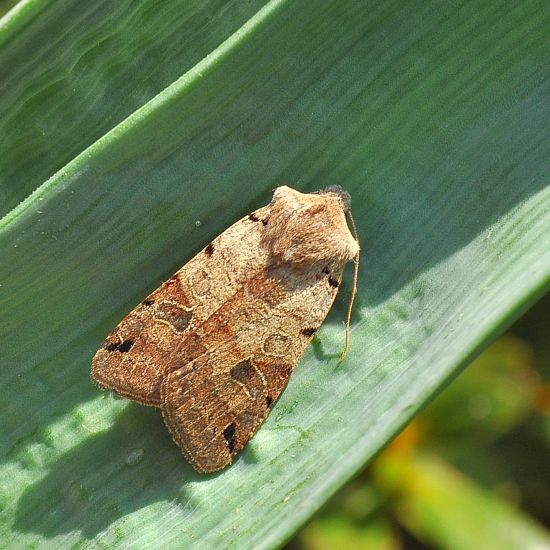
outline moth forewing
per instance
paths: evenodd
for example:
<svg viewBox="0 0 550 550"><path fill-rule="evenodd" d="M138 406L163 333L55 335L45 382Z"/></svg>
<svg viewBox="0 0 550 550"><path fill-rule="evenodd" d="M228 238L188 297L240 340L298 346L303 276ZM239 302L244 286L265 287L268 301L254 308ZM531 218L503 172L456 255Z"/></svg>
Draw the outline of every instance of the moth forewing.
<svg viewBox="0 0 550 550"><path fill-rule="evenodd" d="M303 194L287 187L278 187L269 205L254 212L232 225L133 310L111 333L93 359L92 378L102 387L144 404L160 407L168 429L190 463L200 472L214 472L228 465L249 440L267 415L286 384L292 370L326 316L336 296L345 264L357 255L359 248L347 225L345 214L349 207L349 196L339 188L332 187L314 194Z"/></svg>

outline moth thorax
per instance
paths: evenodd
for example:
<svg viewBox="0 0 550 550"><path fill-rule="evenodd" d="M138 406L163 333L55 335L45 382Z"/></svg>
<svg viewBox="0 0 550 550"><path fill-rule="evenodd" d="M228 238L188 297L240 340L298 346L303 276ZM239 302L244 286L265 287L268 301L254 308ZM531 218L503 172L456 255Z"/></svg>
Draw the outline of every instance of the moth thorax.
<svg viewBox="0 0 550 550"><path fill-rule="evenodd" d="M296 268L304 268L318 264L344 264L354 258L358 250L358 244L350 232L346 222L344 206L340 197L333 193L313 195L306 195L284 187L277 190L270 209L269 222L266 228L265 241L275 262L279 264L287 264Z"/></svg>

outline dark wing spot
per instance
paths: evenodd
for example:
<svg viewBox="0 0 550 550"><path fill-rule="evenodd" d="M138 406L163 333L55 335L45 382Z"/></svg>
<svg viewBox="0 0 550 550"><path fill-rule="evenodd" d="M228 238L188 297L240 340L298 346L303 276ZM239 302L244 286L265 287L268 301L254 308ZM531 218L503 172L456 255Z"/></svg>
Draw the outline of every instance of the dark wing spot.
<svg viewBox="0 0 550 550"><path fill-rule="evenodd" d="M266 219L260 219L254 212L248 216L249 217L247 218L254 222L262 221L261 222L265 227L268 223L268 220Z"/></svg>
<svg viewBox="0 0 550 550"><path fill-rule="evenodd" d="M127 352L131 349L134 343L134 341L132 340L124 340L118 347L118 351L123 352L121 353Z"/></svg>
<svg viewBox="0 0 550 550"><path fill-rule="evenodd" d="M305 336L309 337L314 335L317 329L313 328L305 328L301 330L301 334Z"/></svg>
<svg viewBox="0 0 550 550"><path fill-rule="evenodd" d="M214 251L214 247L212 243L211 243L207 245L204 250L206 255L211 257Z"/></svg>
<svg viewBox="0 0 550 550"><path fill-rule="evenodd" d="M147 299L142 302L142 304L145 306L151 306L154 302L155 301L151 299Z"/></svg>
<svg viewBox="0 0 550 550"><path fill-rule="evenodd" d="M251 397L257 396L264 388L264 382L259 373L249 360L245 360L233 366L230 371L230 374L233 379L245 386Z"/></svg>
<svg viewBox="0 0 550 550"><path fill-rule="evenodd" d="M267 397L266 395L266 405L268 409L271 409L272 405L273 405L273 401L272 397L268 395Z"/></svg>
<svg viewBox="0 0 550 550"><path fill-rule="evenodd" d="M254 374L255 370L250 361L246 360L239 363L233 366L230 371L231 377L236 380L242 383L246 383Z"/></svg>
<svg viewBox="0 0 550 550"><path fill-rule="evenodd" d="M339 282L335 279L333 277L329 276L328 281L329 285L336 288L339 286Z"/></svg>
<svg viewBox="0 0 550 550"><path fill-rule="evenodd" d="M330 273L330 271L328 267L324 267L322 271L323 274L329 275Z"/></svg>
<svg viewBox="0 0 550 550"><path fill-rule="evenodd" d="M234 423L230 423L223 431L223 435L227 443L229 453L232 454L235 446L235 437L236 427Z"/></svg>
<svg viewBox="0 0 550 550"><path fill-rule="evenodd" d="M114 342L110 343L105 346L105 349L109 351L117 351L123 353L128 352L132 347L135 341L131 340L124 340L121 342Z"/></svg>
<svg viewBox="0 0 550 550"><path fill-rule="evenodd" d="M168 322L179 332L183 332L187 327L192 316L192 312L187 310L175 303L165 301L160 303L154 313L155 318Z"/></svg>

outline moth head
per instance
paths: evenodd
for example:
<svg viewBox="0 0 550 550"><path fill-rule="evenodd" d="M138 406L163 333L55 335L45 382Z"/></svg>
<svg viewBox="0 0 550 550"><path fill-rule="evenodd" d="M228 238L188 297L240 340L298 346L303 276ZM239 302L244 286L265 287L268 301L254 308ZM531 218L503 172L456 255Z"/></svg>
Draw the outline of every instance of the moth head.
<svg viewBox="0 0 550 550"><path fill-rule="evenodd" d="M341 200L345 214L351 211L351 198L350 194L337 185L333 185L312 194L331 195L337 197Z"/></svg>
<svg viewBox="0 0 550 550"><path fill-rule="evenodd" d="M350 199L349 195L339 187L331 187L317 193L304 194L285 186L276 189L270 207L269 219L266 229L266 242L276 263L288 265L296 269L306 269L319 264L341 265L354 258L359 250L359 245L349 230L346 220L346 213L349 209Z"/></svg>

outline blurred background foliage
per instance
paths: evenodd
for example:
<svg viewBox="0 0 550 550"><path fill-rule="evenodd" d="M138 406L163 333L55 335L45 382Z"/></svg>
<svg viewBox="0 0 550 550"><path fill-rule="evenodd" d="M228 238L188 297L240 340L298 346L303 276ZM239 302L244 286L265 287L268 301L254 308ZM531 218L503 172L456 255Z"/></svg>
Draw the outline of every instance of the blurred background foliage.
<svg viewBox="0 0 550 550"><path fill-rule="evenodd" d="M337 494L287 546L287 550L335 550L345 548L358 550L439 549L451 548L495 550L529 548L533 531L550 530L550 295L547 295L500 337L445 390L358 476Z"/></svg>
<svg viewBox="0 0 550 550"><path fill-rule="evenodd" d="M10 10L18 1L19 0L0 0L0 17L2 16Z"/></svg>

